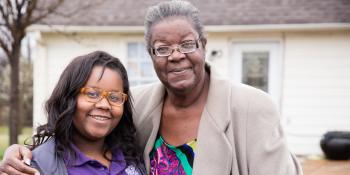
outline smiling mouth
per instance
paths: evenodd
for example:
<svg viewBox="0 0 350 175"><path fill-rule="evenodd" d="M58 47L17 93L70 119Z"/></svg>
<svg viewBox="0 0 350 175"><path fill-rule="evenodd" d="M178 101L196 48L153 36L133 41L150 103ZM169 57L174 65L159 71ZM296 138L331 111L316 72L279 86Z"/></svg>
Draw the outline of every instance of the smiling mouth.
<svg viewBox="0 0 350 175"><path fill-rule="evenodd" d="M107 116L95 115L89 115L89 117L90 117L97 120L101 121L110 120L111 118Z"/></svg>
<svg viewBox="0 0 350 175"><path fill-rule="evenodd" d="M190 70L192 68L174 68L176 69L172 69L172 70L168 72L173 73L179 73L183 72L187 70Z"/></svg>

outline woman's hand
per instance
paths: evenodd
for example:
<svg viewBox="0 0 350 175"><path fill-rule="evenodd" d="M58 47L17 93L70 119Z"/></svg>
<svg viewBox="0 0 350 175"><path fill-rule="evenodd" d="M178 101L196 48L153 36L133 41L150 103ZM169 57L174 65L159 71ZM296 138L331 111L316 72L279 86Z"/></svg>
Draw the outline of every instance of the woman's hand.
<svg viewBox="0 0 350 175"><path fill-rule="evenodd" d="M29 149L22 145L14 144L16 145L12 145L6 149L3 160L0 164L0 175L7 175L5 174L12 175L14 174L19 175L39 175L40 173L35 169L29 166L31 161L32 155L31 151Z"/></svg>

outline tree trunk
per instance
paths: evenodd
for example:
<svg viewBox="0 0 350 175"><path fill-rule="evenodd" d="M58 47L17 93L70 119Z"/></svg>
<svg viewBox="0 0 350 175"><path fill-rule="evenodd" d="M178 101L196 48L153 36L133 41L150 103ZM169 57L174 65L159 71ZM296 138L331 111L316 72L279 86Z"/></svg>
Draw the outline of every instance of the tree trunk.
<svg viewBox="0 0 350 175"><path fill-rule="evenodd" d="M19 116L20 112L19 100L19 78L20 66L19 68L20 55L21 45L19 44L14 44L12 55L11 54L12 58L10 60L11 70L11 74L10 95L10 110L9 121L10 133L9 131L10 137L10 144L13 144L18 143L19 128L20 120Z"/></svg>

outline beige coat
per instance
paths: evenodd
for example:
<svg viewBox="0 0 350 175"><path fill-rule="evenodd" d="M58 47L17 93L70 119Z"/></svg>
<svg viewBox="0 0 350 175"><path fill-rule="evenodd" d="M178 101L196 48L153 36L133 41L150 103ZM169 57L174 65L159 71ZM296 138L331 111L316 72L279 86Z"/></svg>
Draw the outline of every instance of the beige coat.
<svg viewBox="0 0 350 175"><path fill-rule="evenodd" d="M227 80L220 77L211 67L209 93L206 105L201 117L197 139L197 143L193 168L193 175L298 175L302 174L300 166L296 159L289 151L286 145L285 137L280 124L280 116L275 106L270 97L261 91L254 88L239 84L233 85ZM149 154L153 147L159 128L165 90L161 83L148 85L133 89L133 93L135 109L135 124L138 130L138 137L140 140L140 145L145 148L144 153L144 157L148 173L150 163Z"/></svg>

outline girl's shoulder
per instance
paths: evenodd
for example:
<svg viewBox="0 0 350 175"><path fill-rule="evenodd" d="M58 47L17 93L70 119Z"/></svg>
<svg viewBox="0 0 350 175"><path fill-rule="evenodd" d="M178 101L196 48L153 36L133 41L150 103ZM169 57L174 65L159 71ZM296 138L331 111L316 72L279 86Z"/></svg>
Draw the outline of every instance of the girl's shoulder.
<svg viewBox="0 0 350 175"><path fill-rule="evenodd" d="M54 138L50 138L49 140L37 147L32 151L33 158L32 159L31 166L35 168L40 171L41 174L63 175L67 175L67 172L66 167L64 163L63 158L59 157L58 156L56 151L55 150L55 140Z"/></svg>
<svg viewBox="0 0 350 175"><path fill-rule="evenodd" d="M37 147L32 151L33 155L33 156L38 155L44 155L39 153L45 152L49 153L53 153L57 152L55 150L55 139L53 138L51 138L49 139L45 142L39 146Z"/></svg>

